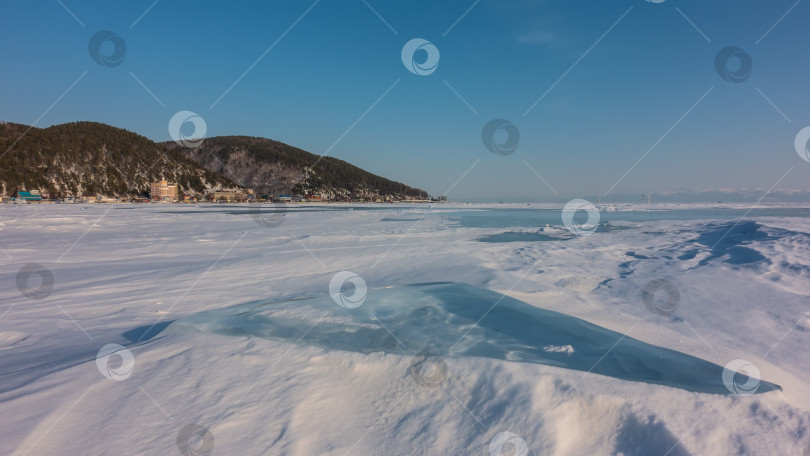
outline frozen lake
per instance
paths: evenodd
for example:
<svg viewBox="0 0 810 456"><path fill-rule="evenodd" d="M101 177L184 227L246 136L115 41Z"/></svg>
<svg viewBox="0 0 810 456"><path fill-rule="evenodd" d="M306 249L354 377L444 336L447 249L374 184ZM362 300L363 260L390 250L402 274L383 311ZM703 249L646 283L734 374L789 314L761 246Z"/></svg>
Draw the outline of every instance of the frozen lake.
<svg viewBox="0 0 810 456"><path fill-rule="evenodd" d="M0 411L15 418L0 429L6 454L109 454L113 441L116 454L180 454L179 443L215 454L488 454L491 443L508 431L525 441L529 454L670 454L801 454L808 445L810 353L805 350L810 330L810 212L804 207L688 206L623 206L599 213L599 223L584 235L568 229L559 209L546 205L440 205L299 206L181 205L38 205L0 206L0 273L10 286L0 291Z"/></svg>

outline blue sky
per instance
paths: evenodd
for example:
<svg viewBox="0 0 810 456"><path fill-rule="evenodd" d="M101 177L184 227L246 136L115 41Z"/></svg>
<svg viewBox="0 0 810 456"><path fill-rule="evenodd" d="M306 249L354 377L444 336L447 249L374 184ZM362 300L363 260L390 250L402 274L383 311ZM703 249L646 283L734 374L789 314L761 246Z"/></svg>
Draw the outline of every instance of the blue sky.
<svg viewBox="0 0 810 456"><path fill-rule="evenodd" d="M660 3L637 0L395 1L383 0L257 1L227 2L170 0L117 2L41 1L6 1L0 8L0 119L43 126L78 120L99 121L138 132L156 140L169 140L168 120L181 109L196 112L205 119L209 136L240 134L273 138L321 155L325 152L376 173L441 195L448 190L450 200L564 200L610 193L606 199L634 199L642 193L684 190L762 188L810 190L810 165L795 152L794 137L810 123L810 27L810 3L787 0L666 0ZM439 66L430 76L410 73L400 58L404 44L415 37L431 41L440 52ZM482 144L482 127L496 117L512 122L520 132L519 147L510 155L493 154ZM114 31L127 43L122 64L109 68L95 63L87 50L92 36L102 30ZM715 56L726 46L737 46L751 56L754 69L743 83L722 80L715 67Z"/></svg>

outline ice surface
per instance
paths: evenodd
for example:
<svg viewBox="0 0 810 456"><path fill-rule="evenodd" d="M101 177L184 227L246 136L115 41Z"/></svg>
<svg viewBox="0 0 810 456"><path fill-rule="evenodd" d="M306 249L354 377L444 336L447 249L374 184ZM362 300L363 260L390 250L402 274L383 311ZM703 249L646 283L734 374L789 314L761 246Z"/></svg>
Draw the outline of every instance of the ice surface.
<svg viewBox="0 0 810 456"><path fill-rule="evenodd" d="M279 302L257 302L196 314L173 323L164 332L196 332L259 337L362 353L424 354L449 357L474 356L551 365L596 373L622 379L672 386L695 392L730 394L722 381L723 367L676 351L648 344L571 316L535 307L506 295L460 283L431 283L371 290L361 307L353 309L341 307L328 296ZM760 382L759 393L782 389L772 383Z"/></svg>
<svg viewBox="0 0 810 456"><path fill-rule="evenodd" d="M288 207L280 227L261 226L248 205L0 205L0 276L7 286L0 289L0 411L8 418L0 428L0 453L20 456L61 454L102 455L178 454L177 435L191 422L208 427L216 439L214 454L323 455L488 454L492 438L505 430L522 436L532 455L801 455L810 444L810 316L810 226L807 206L750 208L750 204L619 206L600 220L618 229L575 238L562 227L559 208L551 205L447 205L345 205ZM619 377L676 370L653 362L660 347L708 361L714 370L738 358L750 361L765 378L784 389L746 397L703 393ZM289 302L291 296L324 296L335 272L348 270L362 276L372 291L357 310L343 309L326 297ZM48 299L30 300L14 285L19 269L29 263L39 263L54 273L55 287ZM438 388L425 388L409 374L414 354L431 349L444 353L448 377ZM132 377L118 382L103 375L95 361L100 348L111 343L123 345L136 357ZM672 316L655 315L644 306L641 292L651 280L671 281L680 292L680 305ZM256 323L242 334L265 330L271 315L280 338L237 337L207 333L240 320L231 306L239 304ZM479 242L480 238L506 232L567 237L563 242ZM542 309L567 315L564 337L541 331L549 321ZM574 369L574 363L603 356L619 334L628 334L592 373ZM208 311L211 327L180 326ZM403 285L438 281L469 284L471 288L448 284L422 289ZM502 295L508 294L480 324L475 320ZM690 379L701 382L716 374L689 374ZM177 322L170 331L156 337L168 322ZM559 361L558 368L532 360ZM573 337L578 329L592 338ZM423 330L431 324L445 333Z"/></svg>

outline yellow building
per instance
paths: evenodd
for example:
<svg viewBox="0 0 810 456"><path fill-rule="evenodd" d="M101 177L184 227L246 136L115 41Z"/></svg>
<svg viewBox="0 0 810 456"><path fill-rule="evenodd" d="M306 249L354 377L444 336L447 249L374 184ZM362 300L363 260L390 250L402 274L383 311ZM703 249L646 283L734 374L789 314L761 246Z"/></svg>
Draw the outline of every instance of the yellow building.
<svg viewBox="0 0 810 456"><path fill-rule="evenodd" d="M178 199L178 188L177 184L171 184L164 180L165 181L155 182L151 184L150 193L151 200L156 201L166 200L175 201Z"/></svg>
<svg viewBox="0 0 810 456"><path fill-rule="evenodd" d="M240 191L215 191L209 195L209 199L218 202L242 202L247 200L247 193Z"/></svg>

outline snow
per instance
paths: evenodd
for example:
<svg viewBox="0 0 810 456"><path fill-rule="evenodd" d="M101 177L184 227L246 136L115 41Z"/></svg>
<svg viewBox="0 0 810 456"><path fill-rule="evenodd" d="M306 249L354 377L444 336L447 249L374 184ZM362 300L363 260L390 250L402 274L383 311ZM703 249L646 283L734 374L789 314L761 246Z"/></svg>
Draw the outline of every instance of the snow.
<svg viewBox="0 0 810 456"><path fill-rule="evenodd" d="M3 454L335 454L493 454L520 454L523 441L529 454L723 455L801 454L808 445L810 352L805 349L810 331L810 231L806 209L781 206L749 211L744 205L702 205L621 206L601 218L611 226L588 236L573 236L561 225L559 205L446 205L292 206L281 215L257 212L244 206L197 205L0 205L0 275L8 286L0 290L0 409L7 418L0 430ZM351 271L367 284L368 296L356 309L338 305L329 293L331 279L340 271ZM762 378L755 395L731 394L722 382L722 368L737 359L749 362L733 382L741 388L754 367ZM656 279L672 284L680 295L673 313L652 312L669 296L659 291L645 305L641 291ZM677 373L713 384L710 394L670 381ZM46 276L33 271L20 290L18 272L33 263L54 276L51 291ZM677 365L678 358L713 367L700 371ZM611 343L584 344L594 334L611 334ZM476 320L494 299L493 319ZM644 361L627 367L625 355Z"/></svg>

